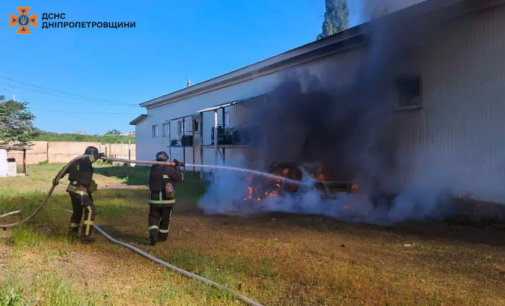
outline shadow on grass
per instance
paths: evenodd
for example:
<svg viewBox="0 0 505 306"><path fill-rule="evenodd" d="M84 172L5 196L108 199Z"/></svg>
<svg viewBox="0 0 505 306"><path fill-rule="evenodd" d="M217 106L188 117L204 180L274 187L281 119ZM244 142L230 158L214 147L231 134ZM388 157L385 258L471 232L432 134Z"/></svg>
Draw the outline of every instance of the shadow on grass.
<svg viewBox="0 0 505 306"><path fill-rule="evenodd" d="M236 227L251 228L258 227L270 229L272 232L285 231L290 231L294 227L302 227L307 230L328 233L334 233L340 235L343 233L350 236L365 237L372 237L375 235L382 237L392 234L397 235L403 240L415 238L415 237L428 240L436 239L451 242L460 242L478 244L484 244L494 246L505 246L505 229L501 228L470 226L459 226L451 225L448 221L432 222L416 222L399 224L394 226L382 226L359 223L351 223L319 215L304 215L276 212L265 212L265 213L243 216L237 216L215 215L209 217L221 220L223 231L228 225L232 224ZM238 230L236 235L240 235L242 231Z"/></svg>

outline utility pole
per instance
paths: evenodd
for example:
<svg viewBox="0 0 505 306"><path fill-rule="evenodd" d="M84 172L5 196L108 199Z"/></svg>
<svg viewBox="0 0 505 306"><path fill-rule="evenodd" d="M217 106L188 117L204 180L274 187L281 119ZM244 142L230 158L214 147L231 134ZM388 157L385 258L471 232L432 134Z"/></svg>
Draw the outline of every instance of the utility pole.
<svg viewBox="0 0 505 306"><path fill-rule="evenodd" d="M15 94L13 94L13 101L16 101Z"/></svg>

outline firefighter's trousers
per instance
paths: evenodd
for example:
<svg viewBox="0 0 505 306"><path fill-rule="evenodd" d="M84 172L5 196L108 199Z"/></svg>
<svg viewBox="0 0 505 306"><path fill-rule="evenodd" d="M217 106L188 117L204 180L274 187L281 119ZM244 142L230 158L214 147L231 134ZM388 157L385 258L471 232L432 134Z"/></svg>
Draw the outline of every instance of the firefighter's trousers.
<svg viewBox="0 0 505 306"><path fill-rule="evenodd" d="M151 241L166 241L168 235L170 224L173 206L167 206L163 205L163 207L158 206L154 205L150 205L150 209L148 218L149 232L150 237Z"/></svg>
<svg viewBox="0 0 505 306"><path fill-rule="evenodd" d="M76 234L83 216L83 210L84 212L84 219L82 229L82 234L87 237L91 237L93 233L95 217L96 217L96 209L93 202L92 198L86 192L82 191L75 191L77 192L68 191L71 198L72 205L73 211L70 221L71 222L70 227L72 230L73 228Z"/></svg>

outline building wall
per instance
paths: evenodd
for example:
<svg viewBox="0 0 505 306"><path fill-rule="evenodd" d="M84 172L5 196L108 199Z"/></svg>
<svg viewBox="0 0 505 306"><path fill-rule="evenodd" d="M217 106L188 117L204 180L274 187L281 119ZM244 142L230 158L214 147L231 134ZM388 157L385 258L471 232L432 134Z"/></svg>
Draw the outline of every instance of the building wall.
<svg viewBox="0 0 505 306"><path fill-rule="evenodd" d="M247 82L234 85L218 90L173 103L147 110L148 117L138 125L136 127L136 137L139 150L139 158L144 159L152 159L157 150L169 150L163 143L163 136L153 138L151 134L151 129L153 124L157 124L161 127L164 121L170 119L194 114L196 115L198 110L214 106L218 104L251 97L270 91L272 87L276 84L277 75L267 75ZM204 145L210 144L211 128L213 125L213 112L204 113L203 129ZM204 163L214 163L214 154L212 149L204 149ZM172 148L172 158L176 158L182 160L182 148ZM172 136L176 134L176 124L171 125ZM220 111L217 118L220 125L222 121ZM187 151L187 157L192 159L192 156ZM197 156L197 162L199 163L199 156Z"/></svg>
<svg viewBox="0 0 505 306"><path fill-rule="evenodd" d="M137 159L142 160L154 160L153 154L162 149L162 144L155 141L151 138L151 124L162 124L151 120L153 117L148 115L146 119L143 120L135 126L137 154Z"/></svg>
<svg viewBox="0 0 505 306"><path fill-rule="evenodd" d="M168 141L164 140L161 133L161 128L165 120L193 114L202 109L214 106L219 104L252 97L269 92L287 76L293 73L293 70L286 70L263 76L241 83L193 97L147 110L148 117L136 126L136 142L138 146L138 159L152 159L158 150L168 151ZM347 51L328 56L294 67L294 71L302 74L308 72L323 79L325 78L324 72L332 69L348 72L337 79L326 79L324 83L329 86L340 84L351 83L363 54L359 51ZM211 130L214 120L214 112L205 112L204 116L203 129L204 145L211 144ZM243 121L244 113L240 106L234 106L229 108L232 126ZM213 149L204 149L204 163L215 164L215 159ZM226 155L229 162L236 158L240 158L240 150L234 149L228 149ZM182 148L172 148L171 158L182 160ZM152 138L151 128L156 123L160 129L160 137ZM190 162L192 158L191 149L186 148L186 161ZM195 151L196 163L200 163L199 150ZM176 135L176 124L171 124L172 135ZM218 111L218 124L222 123L221 111ZM199 142L199 134L195 140ZM218 157L218 163L222 159Z"/></svg>
<svg viewBox="0 0 505 306"><path fill-rule="evenodd" d="M501 6L449 23L434 36L420 58L423 87L423 106L421 110L397 114L403 132L399 136L397 158L399 168L409 181L416 180L429 181L449 187L451 191L461 194L470 194L478 199L505 203L505 188L501 187L505 179L505 139L502 134L505 129L505 63L503 57L505 53L505 7Z"/></svg>

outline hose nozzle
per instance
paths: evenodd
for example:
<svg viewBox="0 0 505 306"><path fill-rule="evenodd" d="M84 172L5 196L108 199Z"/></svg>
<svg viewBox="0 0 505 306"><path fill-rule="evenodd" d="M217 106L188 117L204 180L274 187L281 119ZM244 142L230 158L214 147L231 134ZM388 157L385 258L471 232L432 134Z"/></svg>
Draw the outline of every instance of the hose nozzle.
<svg viewBox="0 0 505 306"><path fill-rule="evenodd" d="M172 167L173 166L178 166L185 167L185 163L181 162L176 159L175 158L173 163L170 163Z"/></svg>

